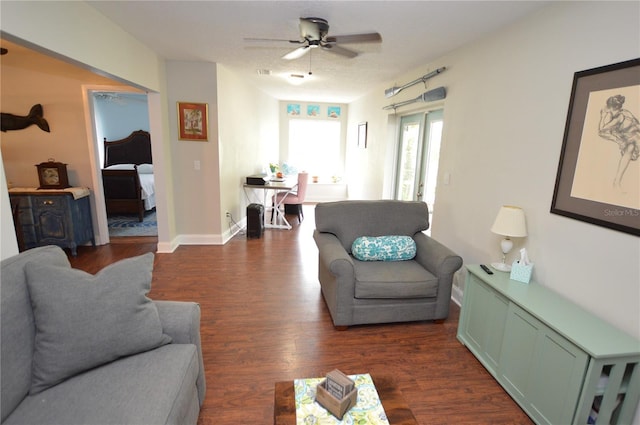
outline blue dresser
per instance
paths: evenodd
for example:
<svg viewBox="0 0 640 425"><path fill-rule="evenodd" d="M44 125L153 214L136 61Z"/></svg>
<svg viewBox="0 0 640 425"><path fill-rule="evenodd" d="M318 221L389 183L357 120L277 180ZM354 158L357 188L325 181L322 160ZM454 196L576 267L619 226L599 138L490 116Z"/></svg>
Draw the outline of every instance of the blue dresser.
<svg viewBox="0 0 640 425"><path fill-rule="evenodd" d="M90 242L95 245L90 203L89 188L71 188L60 190L43 190L28 188L12 188L9 192L12 207L14 211L14 218L20 251L40 246L55 245L70 249L73 256L77 256L77 246Z"/></svg>

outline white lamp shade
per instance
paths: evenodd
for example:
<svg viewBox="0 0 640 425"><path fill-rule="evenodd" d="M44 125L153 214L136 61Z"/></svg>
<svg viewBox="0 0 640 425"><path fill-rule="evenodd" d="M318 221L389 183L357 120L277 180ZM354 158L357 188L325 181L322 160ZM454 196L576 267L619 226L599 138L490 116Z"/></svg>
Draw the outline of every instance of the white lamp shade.
<svg viewBox="0 0 640 425"><path fill-rule="evenodd" d="M527 237L526 223L524 211L520 208L515 206L502 206L499 211L491 230L495 234L511 237Z"/></svg>

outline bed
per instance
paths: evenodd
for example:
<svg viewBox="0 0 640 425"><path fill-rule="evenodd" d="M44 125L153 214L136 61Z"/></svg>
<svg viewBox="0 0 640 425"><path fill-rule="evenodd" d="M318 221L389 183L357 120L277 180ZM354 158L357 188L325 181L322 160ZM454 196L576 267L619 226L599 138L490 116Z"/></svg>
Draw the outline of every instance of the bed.
<svg viewBox="0 0 640 425"><path fill-rule="evenodd" d="M136 130L124 139L111 141L104 140L104 167L102 171L103 184L107 215L122 214L137 214L139 221L143 221L145 211L153 209L155 205L155 190L150 135L146 130Z"/></svg>

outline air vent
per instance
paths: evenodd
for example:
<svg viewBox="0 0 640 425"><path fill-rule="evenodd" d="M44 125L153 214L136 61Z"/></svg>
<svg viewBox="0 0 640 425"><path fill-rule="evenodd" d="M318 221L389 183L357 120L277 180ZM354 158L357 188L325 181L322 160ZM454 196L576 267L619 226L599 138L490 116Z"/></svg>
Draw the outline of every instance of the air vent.
<svg viewBox="0 0 640 425"><path fill-rule="evenodd" d="M265 69L258 69L257 71L258 75L264 76L268 76L272 74L271 70Z"/></svg>

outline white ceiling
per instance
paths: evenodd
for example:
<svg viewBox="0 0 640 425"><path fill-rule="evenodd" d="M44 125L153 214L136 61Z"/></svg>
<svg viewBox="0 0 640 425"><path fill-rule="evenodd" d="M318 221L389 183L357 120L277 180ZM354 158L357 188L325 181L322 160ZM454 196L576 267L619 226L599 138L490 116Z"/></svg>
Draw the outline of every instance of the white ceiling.
<svg viewBox="0 0 640 425"><path fill-rule="evenodd" d="M90 5L162 56L169 60L215 62L241 75L278 99L306 101L350 102L376 86L414 68L421 66L475 39L512 23L548 4L543 1L89 1ZM260 42L246 42L244 38L298 39L299 35L299 17L319 17L328 20L330 26L329 35L344 35L365 32L380 32L382 44L351 44L343 46L361 53L356 58L350 59L316 49L309 55L293 61L282 60L281 56L297 47L286 43ZM295 86L282 77L293 73L306 75L301 84ZM257 70L271 70L270 76L259 76Z"/></svg>

